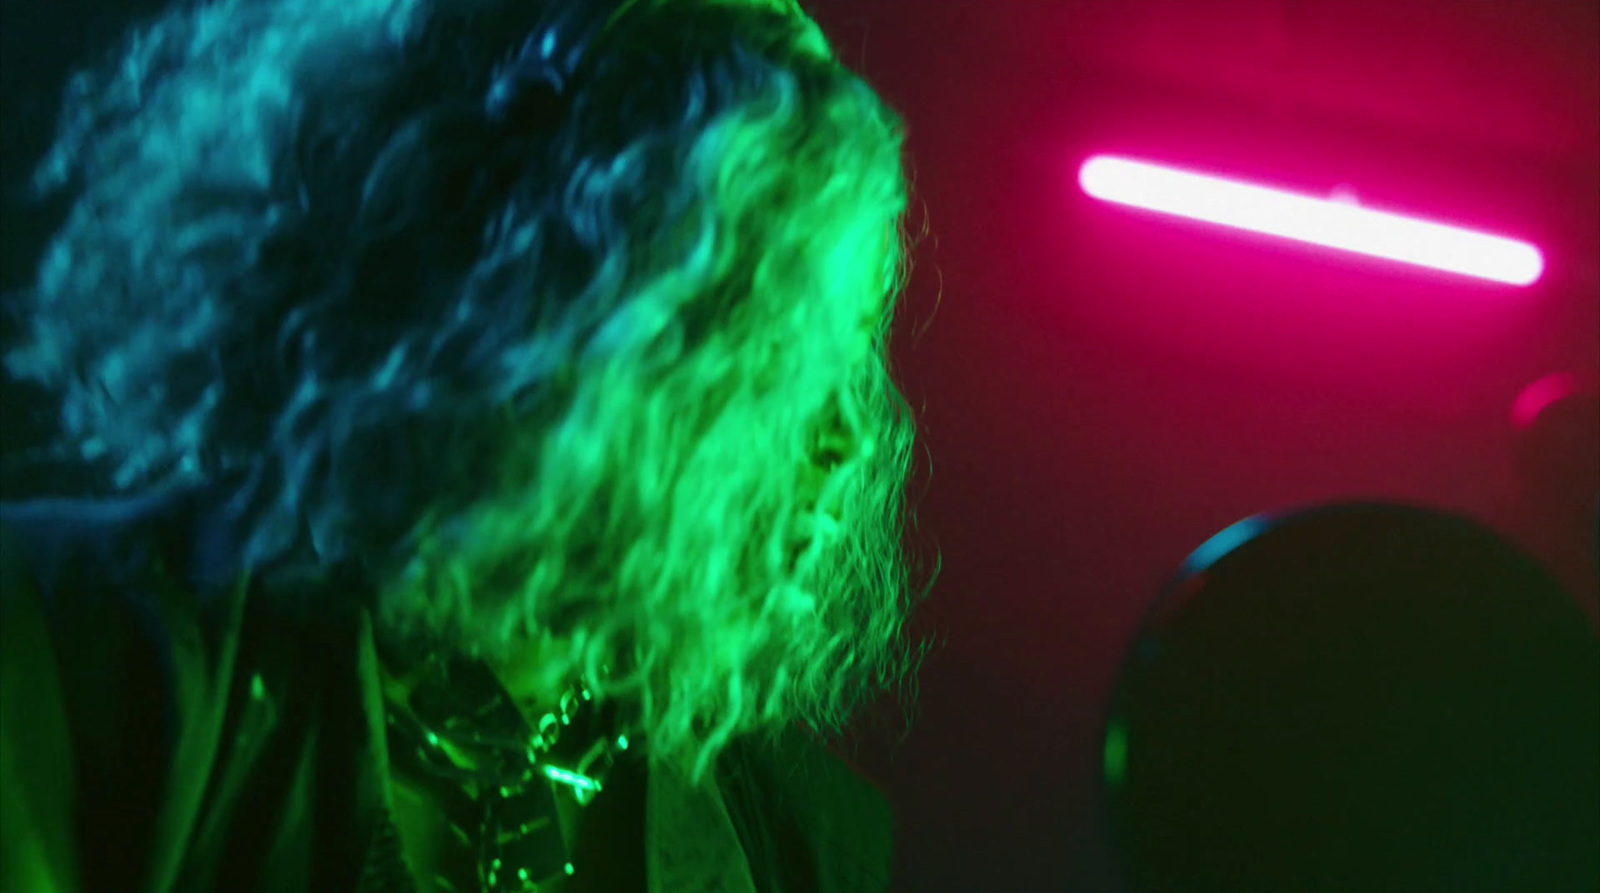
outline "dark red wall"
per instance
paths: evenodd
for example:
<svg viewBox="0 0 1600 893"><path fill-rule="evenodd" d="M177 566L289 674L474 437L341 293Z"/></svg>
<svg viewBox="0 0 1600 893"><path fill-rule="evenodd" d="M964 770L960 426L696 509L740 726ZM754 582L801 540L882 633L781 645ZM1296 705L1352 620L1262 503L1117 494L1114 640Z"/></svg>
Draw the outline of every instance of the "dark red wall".
<svg viewBox="0 0 1600 893"><path fill-rule="evenodd" d="M921 521L942 546L945 572L926 617L947 641L926 670L919 723L899 750L866 758L892 785L902 819L901 886L910 891L1116 890L1094 809L1100 711L1122 649L1163 579L1190 550L1231 522L1259 511L1345 498L1396 498L1463 511L1500 529L1550 564L1595 614L1594 517L1595 433L1567 432L1568 501L1588 510L1576 518L1519 476L1509 407L1523 387L1554 371L1596 376L1600 349L1600 5L1574 2L1179 0L840 0L819 5L826 25L908 119L918 190L931 228L907 302L900 351L906 386L923 419L934 468ZM1489 286L1164 222L1087 200L1073 185L1077 163L1099 151L1138 153L1321 193L1347 183L1363 201L1531 240L1547 253L1547 277L1529 289Z"/></svg>

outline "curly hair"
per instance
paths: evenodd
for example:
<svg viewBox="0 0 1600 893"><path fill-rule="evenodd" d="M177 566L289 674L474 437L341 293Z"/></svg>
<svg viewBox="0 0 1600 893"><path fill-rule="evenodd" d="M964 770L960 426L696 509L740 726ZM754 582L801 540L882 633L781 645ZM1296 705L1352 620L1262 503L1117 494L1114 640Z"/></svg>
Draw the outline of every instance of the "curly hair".
<svg viewBox="0 0 1600 893"><path fill-rule="evenodd" d="M376 622L386 637L445 644L508 665L542 641L538 674L583 678L600 696L629 704L654 759L679 761L699 777L732 737L802 723L837 731L864 699L909 679L918 655L904 633L919 565L905 544L915 419L892 379L887 340L909 253L902 123L866 83L841 64L796 0L221 0L175 8L132 32L111 58L70 81L57 140L34 174L37 196L69 192L74 203L24 297L25 340L5 356L8 370L59 395L61 443L122 491L232 473L243 482L234 503L250 563L358 561L377 582ZM546 59L571 51L559 102L513 107L514 127L485 114L485 97L505 101L507 62L537 43Z"/></svg>

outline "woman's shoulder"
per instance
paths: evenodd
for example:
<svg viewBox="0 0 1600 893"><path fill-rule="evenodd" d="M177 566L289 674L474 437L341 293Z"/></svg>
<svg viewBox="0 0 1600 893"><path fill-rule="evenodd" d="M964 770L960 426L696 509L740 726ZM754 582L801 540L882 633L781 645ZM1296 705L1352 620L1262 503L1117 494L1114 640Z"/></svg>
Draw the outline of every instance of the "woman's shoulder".
<svg viewBox="0 0 1600 893"><path fill-rule="evenodd" d="M141 875L151 869L150 837L170 782L186 705L176 676L199 637L198 613L182 609L188 599L165 590L158 571L182 525L182 494L168 492L126 499L43 499L0 504L0 683L7 695L0 721L0 739L27 776L17 779L18 796L43 804L75 803L75 816L41 813L30 832L66 852L95 841L94 859L82 858L77 868L88 888L113 878Z"/></svg>
<svg viewBox="0 0 1600 893"><path fill-rule="evenodd" d="M218 522L220 500L214 487L201 483L175 485L138 494L109 497L36 498L23 501L0 501L0 546L5 550L8 573L17 574L26 568L49 595L65 580L109 585L130 584L153 563L160 563L185 578L215 576L219 570L231 576L237 566L231 543L216 535L226 527Z"/></svg>

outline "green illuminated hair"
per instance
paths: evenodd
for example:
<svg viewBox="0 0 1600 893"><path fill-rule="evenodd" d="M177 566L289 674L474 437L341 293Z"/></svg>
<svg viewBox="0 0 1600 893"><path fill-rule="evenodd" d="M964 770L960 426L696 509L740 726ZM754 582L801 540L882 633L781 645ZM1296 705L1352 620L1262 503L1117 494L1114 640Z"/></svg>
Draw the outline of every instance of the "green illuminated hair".
<svg viewBox="0 0 1600 893"><path fill-rule="evenodd" d="M61 443L129 491L187 476L239 475L237 508L251 564L361 562L382 591L375 612L386 638L460 648L506 665L539 646L541 675L584 675L597 692L628 706L655 757L704 771L731 737L800 723L837 730L863 698L906 679L911 661L902 626L917 594L904 536L915 423L890 374L887 343L894 299L904 281L906 192L900 122L867 85L836 61L816 25L791 1L219 0L175 9L135 32L110 63L71 82L59 139L36 173L38 193L69 192L75 202L28 295L29 338L5 358L10 370L60 393ZM500 66L550 14L602 23L547 126L506 129L485 121L483 99Z"/></svg>

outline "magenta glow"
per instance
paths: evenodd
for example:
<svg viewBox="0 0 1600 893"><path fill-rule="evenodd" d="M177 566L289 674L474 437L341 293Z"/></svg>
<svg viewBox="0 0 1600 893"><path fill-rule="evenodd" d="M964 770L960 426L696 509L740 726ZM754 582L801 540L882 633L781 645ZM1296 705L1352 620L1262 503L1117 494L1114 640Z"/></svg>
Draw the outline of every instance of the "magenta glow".
<svg viewBox="0 0 1600 893"><path fill-rule="evenodd" d="M1079 184L1088 195L1104 201L1379 258L1522 287L1537 281L1545 268L1541 251L1525 242L1407 216L1365 208L1348 199L1319 198L1115 156L1099 155L1089 158L1079 170Z"/></svg>

